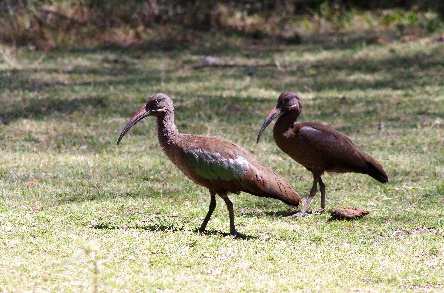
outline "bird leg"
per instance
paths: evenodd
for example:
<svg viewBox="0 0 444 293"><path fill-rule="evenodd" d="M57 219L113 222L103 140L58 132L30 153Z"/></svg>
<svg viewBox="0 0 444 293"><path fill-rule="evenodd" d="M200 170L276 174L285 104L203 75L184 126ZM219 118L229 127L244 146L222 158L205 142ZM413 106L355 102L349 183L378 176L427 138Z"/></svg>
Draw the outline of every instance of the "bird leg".
<svg viewBox="0 0 444 293"><path fill-rule="evenodd" d="M317 183L320 177L314 175L313 178L313 182L309 195L303 198L302 203L302 210L294 215L298 217L303 217L308 215L308 212L307 212L311 202L313 199L317 192Z"/></svg>
<svg viewBox="0 0 444 293"><path fill-rule="evenodd" d="M233 204L228 197L227 194L219 194L219 195L225 202L229 213L230 227L230 234L235 237L243 236L239 233L238 233L235 227L234 220L234 215Z"/></svg>
<svg viewBox="0 0 444 293"><path fill-rule="evenodd" d="M210 202L209 209L198 231L201 233L205 231L208 221L209 221L216 206L216 202L215 193L211 191L210 192Z"/></svg>
<svg viewBox="0 0 444 293"><path fill-rule="evenodd" d="M320 176L319 178L319 183L321 195L321 212L323 212L325 210L326 204L325 186L325 185L322 180Z"/></svg>
<svg viewBox="0 0 444 293"><path fill-rule="evenodd" d="M303 202L302 211L303 213L307 213L308 210L311 203L317 192L317 184L320 178L321 177L315 176L313 178L313 182L312 187L308 196L304 197Z"/></svg>

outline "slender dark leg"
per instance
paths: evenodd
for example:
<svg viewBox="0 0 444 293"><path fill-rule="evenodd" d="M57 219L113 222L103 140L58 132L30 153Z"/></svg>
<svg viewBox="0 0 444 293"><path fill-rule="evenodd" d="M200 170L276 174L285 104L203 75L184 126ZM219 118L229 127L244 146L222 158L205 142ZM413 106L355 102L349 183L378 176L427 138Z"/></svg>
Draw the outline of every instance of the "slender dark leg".
<svg viewBox="0 0 444 293"><path fill-rule="evenodd" d="M311 203L317 192L317 183L319 182L320 178L319 176L315 175L313 175L313 184L309 195L303 199L303 205L302 209L303 213L306 213Z"/></svg>
<svg viewBox="0 0 444 293"><path fill-rule="evenodd" d="M205 231L208 221L209 221L216 206L216 202L215 193L211 191L210 192L210 197L211 195L209 209L198 231L202 233L203 232Z"/></svg>
<svg viewBox="0 0 444 293"><path fill-rule="evenodd" d="M322 180L320 176L319 179L319 183L321 195L321 210L324 211L325 209L326 203L325 186L325 185Z"/></svg>
<svg viewBox="0 0 444 293"><path fill-rule="evenodd" d="M236 230L234 222L234 215L233 204L228 197L227 194L219 194L219 195L225 202L229 213L230 227L230 234L235 237L239 236L241 234L236 231Z"/></svg>
<svg viewBox="0 0 444 293"><path fill-rule="evenodd" d="M313 175L313 182L309 195L303 198L302 202L302 206L301 211L295 214L294 215L294 216L299 217L303 217L308 215L308 211L310 204L317 192L317 184L320 177L314 174Z"/></svg>

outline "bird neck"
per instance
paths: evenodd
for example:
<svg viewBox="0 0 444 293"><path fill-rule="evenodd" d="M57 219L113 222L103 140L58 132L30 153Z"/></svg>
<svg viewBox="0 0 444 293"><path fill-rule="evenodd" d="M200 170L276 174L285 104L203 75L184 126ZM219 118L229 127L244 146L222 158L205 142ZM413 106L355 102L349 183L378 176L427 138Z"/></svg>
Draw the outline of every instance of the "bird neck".
<svg viewBox="0 0 444 293"><path fill-rule="evenodd" d="M166 150L172 146L176 144L178 137L179 133L175 124L174 117L174 111L167 111L157 116L158 136L159 141L162 147Z"/></svg>
<svg viewBox="0 0 444 293"><path fill-rule="evenodd" d="M274 128L274 132L277 133L282 133L291 128L298 118L300 113L296 111L289 111L291 112L287 112L281 116L279 118L276 122Z"/></svg>

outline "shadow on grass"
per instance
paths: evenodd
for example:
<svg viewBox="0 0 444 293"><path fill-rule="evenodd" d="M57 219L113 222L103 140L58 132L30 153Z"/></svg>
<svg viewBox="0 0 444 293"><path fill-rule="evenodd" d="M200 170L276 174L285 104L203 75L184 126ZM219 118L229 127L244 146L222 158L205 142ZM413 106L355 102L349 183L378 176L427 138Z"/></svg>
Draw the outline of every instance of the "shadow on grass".
<svg viewBox="0 0 444 293"><path fill-rule="evenodd" d="M377 39L385 35L394 37L394 32L387 31L387 32L376 31L353 33L318 33L302 38L298 35L287 37L271 35L261 32L246 32L228 28L218 30L217 33L192 29L184 29L182 28L178 34L159 34L159 38L149 40L131 45L108 44L85 48L79 47L55 50L54 51L63 53L68 52L76 54L96 54L101 52L120 53L124 53L133 57L138 57L145 55L167 54L172 57L180 55L186 52L190 54L207 54L211 55L232 54L248 54L248 51L273 53L284 51L286 46L293 45L299 45L306 49L306 51L311 51L315 48L325 50L334 50L361 47L378 43Z"/></svg>
<svg viewBox="0 0 444 293"><path fill-rule="evenodd" d="M273 211L269 211L265 210L266 206L265 205L263 209L257 209L245 211L242 211L241 214L242 216L258 218L266 216L264 217L280 218L284 218L288 217L288 218L292 217L300 211L295 209L290 209Z"/></svg>
<svg viewBox="0 0 444 293"><path fill-rule="evenodd" d="M245 52L245 47L253 47L260 51L264 49L268 52L271 51L275 52L280 51L279 45L297 44L301 42L296 38L284 38L272 37L255 33L243 32L228 29L224 30L218 30L216 35L212 32L193 30L182 30L181 34L171 35L165 35L159 34L159 38L138 43L130 46L115 44L100 45L95 47L85 48L80 47L68 49L68 52L76 54L96 54L101 52L120 53L124 53L132 57L140 57L144 55L166 55L173 57L181 55L185 53L192 54L199 54L203 55L207 54L214 55L239 54L239 52ZM271 39L273 43L272 47L269 43ZM66 52L66 50L59 50L58 52Z"/></svg>
<svg viewBox="0 0 444 293"><path fill-rule="evenodd" d="M34 69L34 68L3 70L4 74L0 75L0 85L5 89L12 91L18 91L42 92L62 87L67 88L86 86L114 86L123 85L132 86L141 84L148 85L161 83L161 74L168 74L167 71L161 72L161 70L145 69L140 69L134 66L120 66L118 65L106 66L105 61L100 67L96 66L79 66L72 68L52 68L54 67ZM39 78L40 75L55 75L60 74L67 75L71 77L78 76L92 75L96 77L101 77L103 80L86 80L74 81L70 78L66 82L55 79L50 81Z"/></svg>
<svg viewBox="0 0 444 293"><path fill-rule="evenodd" d="M202 232L198 231L198 229L196 229L192 231L194 232L203 235L219 236L224 237L233 237L230 233L226 232L223 232L215 230L206 230ZM253 236L240 233L239 234L235 239L246 240L258 239L258 237L257 236Z"/></svg>
<svg viewBox="0 0 444 293"><path fill-rule="evenodd" d="M133 225L117 225L110 223L104 222L95 223L90 225L91 228L101 230L125 230L132 229L148 231L153 232L173 232L188 231L183 227L178 227L173 224L147 224L145 223ZM233 236L229 233L213 230L207 230L203 232L198 231L198 229L194 229L193 232L201 235L214 236L231 237ZM239 234L239 235L236 239L250 240L251 239L257 239L257 237L243 234Z"/></svg>
<svg viewBox="0 0 444 293"><path fill-rule="evenodd" d="M442 49L436 48L426 53L418 52L407 55L394 51L385 55L381 58L363 57L350 58L333 56L311 61L295 59L284 71L274 67L255 69L252 79L262 81L261 87L279 91L309 89L316 92L336 89L345 93L351 90L361 91L376 90L404 90L408 96L388 99L368 97L356 99L352 96L334 97L322 96L306 101L307 105L304 109L307 119L324 120L328 121L332 117L343 115L351 125L348 130L359 131L359 124L375 123L385 119L397 124L404 117L403 124L415 125L418 115L430 116L431 119L444 117L444 113L437 111L439 100L432 100L425 103L422 97L407 92L416 87L436 86L436 75L444 69L442 61ZM88 108L91 114L99 114L116 115L127 118L138 106L118 98L106 98L103 94L116 86L140 89L157 87L165 76L185 89L197 82L201 82L203 77L226 69L222 68L206 68L202 70L188 71L177 76L176 68L166 68L166 70L149 69L138 66L141 56L145 55L149 58L156 58L155 53L163 54L166 49L172 51L167 56L174 59L187 54L199 54L208 53L215 56L224 54L245 55L252 58L261 59L254 49L259 46L265 54L272 55L277 49L264 40L258 41L255 48L244 42L230 44L226 42L211 42L200 48L166 39L142 44L135 47L80 48L64 51L56 51L54 55L70 53L74 54L103 53L110 52L117 55L111 58L102 58L99 64L94 66L81 65L72 67L60 68L56 67L3 70L0 74L0 85L5 89L11 91L28 91L46 94L52 89L63 88L67 91L74 90L78 91L77 87L93 87L103 95L71 98L42 98L16 102L0 111L0 119L7 122L22 118L37 119L56 113L68 114ZM189 119L198 120L202 123L215 120L233 123L256 121L260 124L267 110L273 106L277 97L258 98L253 97L205 95L184 90L167 90L166 93L174 96L177 108L179 126ZM342 35L331 38L319 38L297 46L298 51L319 49L326 50L350 49L372 43L369 35ZM228 69L230 79L241 79L250 74L241 66ZM60 73L71 76L66 83L56 79L40 78L41 73L48 75ZM101 80L84 80L76 81L77 77L85 75L99 76ZM370 75L376 77L350 79L349 76L356 73ZM289 51L297 47L283 44L278 50ZM186 67L189 65L178 62L174 67Z"/></svg>
<svg viewBox="0 0 444 293"><path fill-rule="evenodd" d="M27 100L26 103L15 103L12 108L5 111L3 110L0 111L0 116L5 124L18 119L41 119L54 113L65 114L69 114L78 111L86 110L84 108L92 108L96 111L99 111L107 106L105 97L101 96L88 96L84 97L79 97L71 99L44 98Z"/></svg>
<svg viewBox="0 0 444 293"><path fill-rule="evenodd" d="M161 224L147 224L145 223L128 226L129 225L116 225L111 223L103 222L98 222L100 223L95 223L90 225L90 227L94 229L105 230L124 230L133 229L149 231L155 232L157 231L161 231L165 232L168 231L173 232L184 231L186 230L182 227L177 227L172 224L167 225Z"/></svg>

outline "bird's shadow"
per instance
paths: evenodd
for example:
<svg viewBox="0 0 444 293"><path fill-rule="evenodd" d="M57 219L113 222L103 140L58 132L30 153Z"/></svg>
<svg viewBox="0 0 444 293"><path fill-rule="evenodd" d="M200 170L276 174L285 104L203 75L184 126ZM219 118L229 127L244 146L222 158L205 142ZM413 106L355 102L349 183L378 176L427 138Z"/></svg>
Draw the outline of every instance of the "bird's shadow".
<svg viewBox="0 0 444 293"><path fill-rule="evenodd" d="M298 210L282 210L278 211L269 211L265 212L266 215L272 217L291 217L295 216L298 212L301 212Z"/></svg>
<svg viewBox="0 0 444 293"><path fill-rule="evenodd" d="M264 210L259 211L255 210L245 211L242 212L242 216L253 217L260 217L264 216L271 217L292 217L296 215L301 210L288 209L287 210L271 211L262 211Z"/></svg>
<svg viewBox="0 0 444 293"><path fill-rule="evenodd" d="M185 231L184 227L177 227L172 224L164 225L166 224L146 224L142 223L142 224L127 225L123 224L124 225L118 225L111 223L104 222L101 222L97 223L93 223L89 225L90 228L102 230L126 230L133 229L149 231L153 232L160 231L165 232L169 231L172 232Z"/></svg>
<svg viewBox="0 0 444 293"><path fill-rule="evenodd" d="M257 236L253 236L240 233L236 236L235 237L229 233L215 230L206 230L202 232L197 229L194 229L193 232L204 235L208 235L210 236L215 235L225 237L232 237L235 239L243 240L247 240L258 239L258 237Z"/></svg>
<svg viewBox="0 0 444 293"><path fill-rule="evenodd" d="M154 232L172 232L187 231L183 226L179 227L172 224L146 224L124 225L117 225L112 223L102 222L94 223L89 225L90 228L102 230L128 230L132 229L149 231ZM201 232L197 229L194 229L193 232L202 235L206 235L211 236L215 235L225 237L232 237L236 239L245 240L257 239L259 237L239 233L239 236L233 237L230 233L213 230L208 230Z"/></svg>

